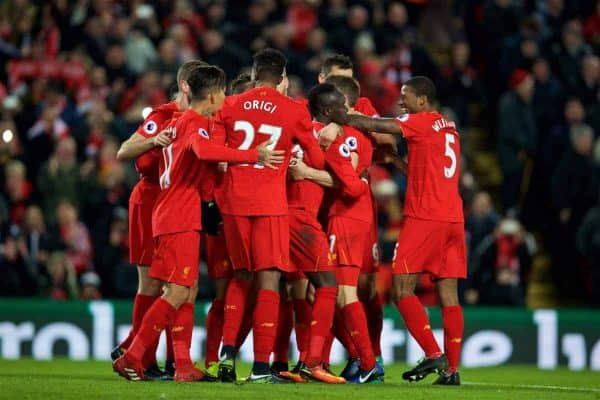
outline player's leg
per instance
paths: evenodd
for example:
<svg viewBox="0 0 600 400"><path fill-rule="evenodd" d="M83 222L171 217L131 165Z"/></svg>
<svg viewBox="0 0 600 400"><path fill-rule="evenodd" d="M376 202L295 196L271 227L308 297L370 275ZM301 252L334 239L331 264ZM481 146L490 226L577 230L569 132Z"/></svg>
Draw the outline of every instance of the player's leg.
<svg viewBox="0 0 600 400"><path fill-rule="evenodd" d="M381 355L381 334L383 326L383 310L382 305L376 291L375 282L375 273L371 272L365 273L361 272L359 279L358 292L359 298L363 305L368 322L369 334L373 351L378 363L382 364Z"/></svg>
<svg viewBox="0 0 600 400"><path fill-rule="evenodd" d="M221 360L219 364L219 378L224 382L232 382L236 380L235 363L237 348L238 338L247 309L249 294L252 286L253 276L249 269L251 265L250 253L251 231L250 218L223 214L223 226L228 253L230 257L233 269L233 274L226 291L223 319L223 344L221 352Z"/></svg>
<svg viewBox="0 0 600 400"><path fill-rule="evenodd" d="M448 360L448 369L442 373L435 383L445 385L460 385L460 377L458 371L463 333L464 333L464 316L458 297L458 278L466 278L466 247L463 223L447 224L447 237L443 260L436 282L439 297L442 308L442 318L444 330L444 347Z"/></svg>
<svg viewBox="0 0 600 400"><path fill-rule="evenodd" d="M206 332L207 330L206 346L205 367L210 375L216 376L218 373L218 368L214 372L210 370L213 366L218 364L219 358L218 353L222 338L224 318L224 304L228 283L229 285L230 278L214 279L215 289L215 296L212 302L206 318Z"/></svg>
<svg viewBox="0 0 600 400"><path fill-rule="evenodd" d="M299 356L298 363L305 362L309 344L310 336L310 325L311 321L312 307L307 298L307 293L309 281L303 273L294 273L290 275L290 280L292 288L291 292L293 300L293 304L295 320L294 329L295 328L297 348L299 352Z"/></svg>
<svg viewBox="0 0 600 400"><path fill-rule="evenodd" d="M285 278L280 281L280 294L279 313L278 328L273 349L273 361L271 365L271 370L279 374L283 372L289 372L289 353L291 333L294 328L294 311L291 291L291 287L287 284Z"/></svg>
<svg viewBox="0 0 600 400"><path fill-rule="evenodd" d="M323 350L325 346L333 324L337 294L337 283L334 271L326 270L319 272L308 272L306 273L311 283L315 288L315 294L310 325L310 332L308 352L306 357L305 364L306 368L301 371L304 377L315 379L323 382L336 384L345 382L345 379L334 375L322 367L322 360Z"/></svg>

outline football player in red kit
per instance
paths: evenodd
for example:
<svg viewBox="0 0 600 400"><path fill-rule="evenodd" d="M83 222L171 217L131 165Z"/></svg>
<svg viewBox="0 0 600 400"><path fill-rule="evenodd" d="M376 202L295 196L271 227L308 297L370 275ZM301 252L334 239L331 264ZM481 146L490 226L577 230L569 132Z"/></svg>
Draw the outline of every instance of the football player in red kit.
<svg viewBox="0 0 600 400"><path fill-rule="evenodd" d="M151 220L153 208L160 192L158 180L158 166L160 154L160 148L169 145L170 141L164 129L175 113L187 109L189 104L189 88L187 81L193 68L206 64L198 59L184 63L178 70L177 79L179 92L175 101L159 106L150 113L132 136L122 144L117 154L117 160L127 160L135 158L136 169L140 176L140 180L133 189L129 201L129 242L130 248L129 263L137 265L138 275L138 288L133 307L132 327L127 338L112 351L111 356L114 361L126 351L138 331L142 320L146 312L155 300L160 296L161 288L154 280L148 278L148 271L152 260L154 249ZM160 378L162 374L156 365L156 345L150 348L144 358L147 378ZM172 376L173 372L172 364L173 360L170 336L168 336L169 344L165 371Z"/></svg>
<svg viewBox="0 0 600 400"><path fill-rule="evenodd" d="M276 171L266 169L260 164L230 165L225 174L222 190L217 193L217 201L222 213L227 246L234 270L234 275L227 290L224 320L222 357L219 372L222 381L232 381L236 379L234 362L236 354L235 345L244 314L251 282L255 278L258 289L253 319L254 363L248 382L282 382L282 378L271 373L269 361L278 327L279 293L280 273L292 271L289 260L289 230L286 182L287 162ZM294 142L299 143L316 165L322 167L324 162L322 152L313 137L313 130L308 109L275 90L285 76L286 60L282 53L273 49L265 49L255 55L252 72L256 87L234 98L220 110L215 122L215 130L224 132L228 146L241 149L253 148L263 138L271 138L273 148L285 150L288 163Z"/></svg>
<svg viewBox="0 0 600 400"><path fill-rule="evenodd" d="M334 189L328 193L333 199L329 212L328 232L330 241L330 252L334 254L337 266L336 273L339 286L338 301L339 312L338 329L348 333L341 340L357 351L356 358L360 358L360 370L346 376L351 383L364 383L377 380L382 376L382 370L376 363L371 344L363 306L357 297L357 286L366 246L370 246L372 225L373 223L371 198L367 182L362 185L364 190L360 194L349 199L344 190ZM354 163L356 170L352 169L351 173L356 179L360 174L356 171L365 172L366 166L371 164L372 147L365 135L347 126L343 131L343 146L339 146L338 151L341 155L356 159ZM346 108L346 99L334 85L325 83L313 89L319 93L317 105L321 112L319 116L322 123L330 123L329 115L332 109ZM332 175L327 171L321 171L303 166L307 178L330 188L334 181ZM328 169L332 170L334 176L338 176L333 164L327 159Z"/></svg>
<svg viewBox="0 0 600 400"><path fill-rule="evenodd" d="M144 369L141 363L143 355L167 326L172 333L176 370L174 379L180 381L198 381L204 378L203 373L194 366L189 357L189 350L193 327L193 304L188 301L194 297L192 290L197 284L199 262L201 215L200 181L205 169L204 162L198 161L259 162L266 167L273 168L272 162L283 162L282 152L270 150L268 141L252 149L238 150L211 143L209 134L210 124L208 118L216 113L224 99L225 75L220 68L212 66L200 66L193 70L188 80L191 93L191 107L166 128L172 143L163 148L159 179L161 191L152 215L152 224L156 245L149 276L164 284L165 288L162 297L155 301L146 314L138 332L125 354L114 362L113 369L128 380L144 380Z"/></svg>
<svg viewBox="0 0 600 400"><path fill-rule="evenodd" d="M425 352L425 359L412 369L403 374L403 378L410 381L420 380L432 372L441 374L435 383L445 385L460 385L458 369L464 325L463 313L457 296L457 280L466 277L466 251L462 202L458 188L460 153L460 140L454 122L447 120L432 107L436 92L433 82L426 77L416 76L405 82L401 90L400 105L407 113L397 118L371 118L347 114L342 110L331 118L338 123L351 125L363 131L378 131L404 136L408 146L408 184L405 199L403 220L393 263L393 281L392 294L409 331ZM442 308L445 355L441 351L433 335L428 318L423 306L414 292L421 273L428 273L435 280Z"/></svg>
<svg viewBox="0 0 600 400"><path fill-rule="evenodd" d="M218 377L218 363L219 357L218 353L222 338L224 313L224 301L227 288L233 272L226 246L221 215L218 206L214 200L214 191L219 189L222 182L223 173L227 165L223 163L218 166L212 166L208 176L203 181L202 194L203 198L202 213L203 238L205 246L205 258L209 278L215 283L215 296L206 317L206 337L205 366L207 375ZM230 83L230 95L240 94L252 88L254 84L249 74L242 73Z"/></svg>

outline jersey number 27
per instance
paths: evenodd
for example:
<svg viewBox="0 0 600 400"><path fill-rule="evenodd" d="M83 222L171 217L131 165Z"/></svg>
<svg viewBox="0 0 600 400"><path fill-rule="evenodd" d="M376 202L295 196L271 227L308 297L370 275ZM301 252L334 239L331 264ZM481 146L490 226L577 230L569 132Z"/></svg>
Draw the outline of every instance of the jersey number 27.
<svg viewBox="0 0 600 400"><path fill-rule="evenodd" d="M256 132L254 126L250 122L243 120L239 120L234 123L233 131L243 131L245 135L244 139L238 148L241 150L248 150L254 141L256 133L267 135L269 135L271 143L266 147L272 151L276 146L282 134L282 127L266 124L261 124ZM260 163L254 164L254 168L264 168L264 166Z"/></svg>

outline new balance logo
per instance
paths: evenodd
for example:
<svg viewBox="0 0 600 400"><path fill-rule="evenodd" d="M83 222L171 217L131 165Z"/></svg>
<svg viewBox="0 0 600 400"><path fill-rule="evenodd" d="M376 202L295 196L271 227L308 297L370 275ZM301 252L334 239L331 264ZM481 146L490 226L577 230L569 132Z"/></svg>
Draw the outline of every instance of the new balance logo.
<svg viewBox="0 0 600 400"><path fill-rule="evenodd" d="M462 342L462 338L452 338L450 341L453 343L460 343Z"/></svg>
<svg viewBox="0 0 600 400"><path fill-rule="evenodd" d="M162 332L163 329L160 327L156 325L153 325L153 329L157 332Z"/></svg>
<svg viewBox="0 0 600 400"><path fill-rule="evenodd" d="M225 305L225 310L237 310L237 306L235 305Z"/></svg>
<svg viewBox="0 0 600 400"><path fill-rule="evenodd" d="M260 326L263 327L271 328L275 326L275 324L273 323L268 322L264 322L263 324L262 322Z"/></svg>
<svg viewBox="0 0 600 400"><path fill-rule="evenodd" d="M187 266L189 267L184 267L184 268L182 273L184 278L188 278L186 277L188 276L191 269L191 267Z"/></svg>
<svg viewBox="0 0 600 400"><path fill-rule="evenodd" d="M313 326L317 325L318 321L314 320L312 321L311 321L310 325Z"/></svg>
<svg viewBox="0 0 600 400"><path fill-rule="evenodd" d="M424 330L431 330L431 326L429 325L425 325L423 329Z"/></svg>
<svg viewBox="0 0 600 400"><path fill-rule="evenodd" d="M185 329L184 326L175 326L171 329L171 333L172 332L174 333L183 331Z"/></svg>
<svg viewBox="0 0 600 400"><path fill-rule="evenodd" d="M359 332L355 330L356 331L351 331L350 334L350 336L354 337L355 336L359 334Z"/></svg>

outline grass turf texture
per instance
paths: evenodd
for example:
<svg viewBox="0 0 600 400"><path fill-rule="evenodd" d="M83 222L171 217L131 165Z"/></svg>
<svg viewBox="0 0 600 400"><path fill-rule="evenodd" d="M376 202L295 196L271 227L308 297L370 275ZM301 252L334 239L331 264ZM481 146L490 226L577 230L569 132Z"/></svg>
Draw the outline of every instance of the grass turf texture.
<svg viewBox="0 0 600 400"><path fill-rule="evenodd" d="M313 383L298 385L240 385L217 383L129 382L113 373L109 362L78 362L59 359L46 362L27 360L14 361L0 360L0 399L78 399L136 399L153 400L198 398L213 399L257 399L264 400L287 399L359 399L363 400L403 399L418 400L441 399L445 400L460 399L472 400L499 399L600 399L600 373L591 371L573 372L563 369L552 371L541 371L529 366L512 366L461 370L463 387L435 387L430 384L435 379L433 375L418 383L406 383L400 377L406 366L398 364L387 366L385 383L368 385L329 385ZM248 373L248 365L237 367L242 374Z"/></svg>

